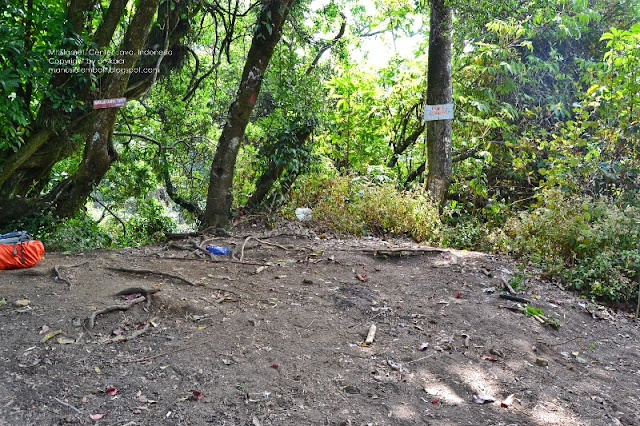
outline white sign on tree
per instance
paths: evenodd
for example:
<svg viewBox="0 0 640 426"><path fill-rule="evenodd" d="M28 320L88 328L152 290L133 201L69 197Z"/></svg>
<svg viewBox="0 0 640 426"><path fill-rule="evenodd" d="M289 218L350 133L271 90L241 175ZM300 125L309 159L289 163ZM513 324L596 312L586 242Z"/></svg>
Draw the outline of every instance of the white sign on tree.
<svg viewBox="0 0 640 426"><path fill-rule="evenodd" d="M454 118L453 103L437 105L426 105L425 108L424 121L448 120Z"/></svg>

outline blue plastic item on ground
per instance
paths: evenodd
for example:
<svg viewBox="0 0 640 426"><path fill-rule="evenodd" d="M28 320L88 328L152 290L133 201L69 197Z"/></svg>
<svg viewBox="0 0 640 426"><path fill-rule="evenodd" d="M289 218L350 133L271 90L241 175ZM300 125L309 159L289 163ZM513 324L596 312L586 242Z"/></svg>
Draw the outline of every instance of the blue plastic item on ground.
<svg viewBox="0 0 640 426"><path fill-rule="evenodd" d="M206 250L213 254L218 255L226 255L230 253L231 249L227 247L208 245L210 246L206 246Z"/></svg>

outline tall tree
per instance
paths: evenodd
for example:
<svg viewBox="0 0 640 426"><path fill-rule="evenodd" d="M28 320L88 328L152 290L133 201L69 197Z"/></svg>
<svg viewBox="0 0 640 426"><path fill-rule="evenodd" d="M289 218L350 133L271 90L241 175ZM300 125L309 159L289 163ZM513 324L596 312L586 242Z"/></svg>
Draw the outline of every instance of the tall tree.
<svg viewBox="0 0 640 426"><path fill-rule="evenodd" d="M451 56L452 8L449 0L430 0L430 25L428 54L427 99L427 105L447 104L452 102ZM427 128L427 153L428 163L427 190L435 200L441 201L445 199L450 182L452 167L451 155L452 141L451 136L452 120L428 121Z"/></svg>
<svg viewBox="0 0 640 426"><path fill-rule="evenodd" d="M272 57L275 47L280 39L283 27L294 0L262 0L262 5L250 48L248 52L235 101L230 106L226 122L219 140L214 159L211 168L206 208L201 220L201 227L226 228L230 223L230 212L233 199L232 186L237 156L242 142L249 119L259 95L264 74Z"/></svg>
<svg viewBox="0 0 640 426"><path fill-rule="evenodd" d="M202 8L199 1L183 1L177 7L171 0L113 0L106 9L98 7L96 0L43 1L33 0L21 5L4 0L5 8L0 20L0 35L7 44L7 49L0 49L0 106L6 114L0 121L0 226L34 213L49 211L55 216L70 216L79 209L117 156L111 140L117 114L117 109L92 110L92 100L113 97L138 98L155 82L163 53L175 49L189 30L191 18ZM83 151L80 166L67 178L54 187L50 174L57 163L75 156ZM177 66L181 60L174 55L172 65ZM54 188L47 193L42 193L47 188ZM147 72L154 67L156 72Z"/></svg>

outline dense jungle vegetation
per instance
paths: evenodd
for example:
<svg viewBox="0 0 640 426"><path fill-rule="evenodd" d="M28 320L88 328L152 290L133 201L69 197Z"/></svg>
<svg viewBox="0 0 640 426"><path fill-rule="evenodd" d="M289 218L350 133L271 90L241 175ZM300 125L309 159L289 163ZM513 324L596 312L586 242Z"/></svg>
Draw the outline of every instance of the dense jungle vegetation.
<svg viewBox="0 0 640 426"><path fill-rule="evenodd" d="M452 123L451 177L445 201L435 202L426 190L427 136L423 115L428 93L427 80L430 2L407 0L110 0L0 0L0 230L25 229L44 240L49 250L75 250L150 243L177 229L228 227L261 214L294 219L297 206L314 209L312 225L350 235L404 234L429 244L514 254L540 265L545 272L590 297L629 303L639 291L640 242L640 4L634 0L573 0L443 1L452 10L451 69L455 117ZM93 109L93 100L127 97L126 107Z"/></svg>

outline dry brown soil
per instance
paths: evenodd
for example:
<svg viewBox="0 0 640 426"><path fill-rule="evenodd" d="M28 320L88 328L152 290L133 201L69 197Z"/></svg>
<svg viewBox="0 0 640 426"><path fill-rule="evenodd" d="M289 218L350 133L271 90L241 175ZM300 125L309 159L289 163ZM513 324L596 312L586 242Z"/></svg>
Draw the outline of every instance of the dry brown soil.
<svg viewBox="0 0 640 426"><path fill-rule="evenodd" d="M217 255L213 262L182 249L163 245L76 254L49 253L37 267L21 271L0 271L0 330L0 425L100 424L105 425L567 425L640 425L640 328L632 316L625 312L599 308L549 282L538 279L532 270L520 295L561 323L559 330L509 308L517 303L499 298L500 278L511 279L519 266L507 257L450 250L417 250L418 244L399 240L319 238L312 230L292 229L260 233L266 242L282 245L286 250L251 239L246 243L243 262L238 261L244 235L205 242L235 248L235 258ZM124 310L97 315L92 329L87 320L94 311L130 302L113 294L131 286L162 290L153 295L147 311L143 302ZM108 268L141 269L173 274L199 285L193 286L178 278L152 273L133 273ZM405 252L370 253L367 249L401 248L412 248ZM373 323L377 329L372 345L362 345ZM489 401L480 405L474 395L484 395ZM29 299L28 306L15 306L19 299Z"/></svg>

